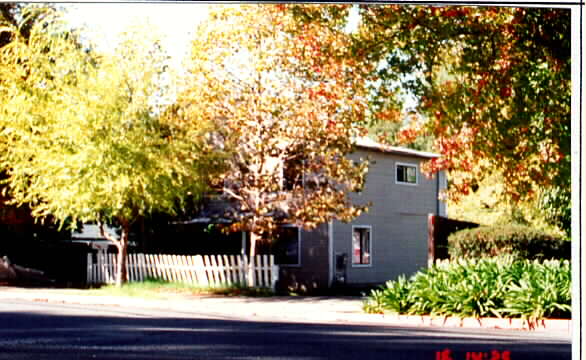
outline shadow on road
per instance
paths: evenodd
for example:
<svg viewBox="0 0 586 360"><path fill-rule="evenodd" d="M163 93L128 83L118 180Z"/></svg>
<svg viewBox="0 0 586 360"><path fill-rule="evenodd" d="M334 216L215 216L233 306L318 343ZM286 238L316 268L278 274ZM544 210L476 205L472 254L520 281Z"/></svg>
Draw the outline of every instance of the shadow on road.
<svg viewBox="0 0 586 360"><path fill-rule="evenodd" d="M519 332L477 331L457 329L428 329L348 325L328 325L250 321L222 319L147 317L143 314L118 316L111 313L103 316L97 314L90 316L19 312L0 312L0 359L230 359L419 359L434 360L443 355L442 360L471 360L471 354L487 353L486 359L492 359L491 351L496 350L500 355L509 350L511 359L571 359L571 346L567 341L552 339L531 339ZM438 352L449 349L449 354Z"/></svg>

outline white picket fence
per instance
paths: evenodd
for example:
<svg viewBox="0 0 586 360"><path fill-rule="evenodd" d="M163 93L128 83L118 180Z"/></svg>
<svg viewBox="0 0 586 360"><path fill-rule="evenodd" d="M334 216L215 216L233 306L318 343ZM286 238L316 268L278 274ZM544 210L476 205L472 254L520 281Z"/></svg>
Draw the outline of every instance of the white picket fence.
<svg viewBox="0 0 586 360"><path fill-rule="evenodd" d="M274 263L274 255L257 255L250 261L246 255L202 255L190 256L168 255L138 254L129 254L127 264L129 282L139 282L149 278L156 278L174 282L182 282L200 286L246 285L250 287L260 287L274 289L278 278L279 268ZM116 255L100 252L96 255L88 254L87 259L87 284L111 284L115 282Z"/></svg>

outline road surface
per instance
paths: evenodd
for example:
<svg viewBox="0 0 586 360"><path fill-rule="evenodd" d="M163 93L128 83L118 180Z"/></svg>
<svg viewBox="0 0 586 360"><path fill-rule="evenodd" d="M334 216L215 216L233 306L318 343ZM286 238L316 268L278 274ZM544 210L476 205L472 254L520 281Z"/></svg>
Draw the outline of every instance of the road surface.
<svg viewBox="0 0 586 360"><path fill-rule="evenodd" d="M45 303L21 300L0 300L0 359L282 359L413 359L442 360L571 359L571 340L567 337L522 331L475 329L456 329L338 324L314 324L264 320L260 321L247 318L221 317L189 312L107 306L97 306Z"/></svg>

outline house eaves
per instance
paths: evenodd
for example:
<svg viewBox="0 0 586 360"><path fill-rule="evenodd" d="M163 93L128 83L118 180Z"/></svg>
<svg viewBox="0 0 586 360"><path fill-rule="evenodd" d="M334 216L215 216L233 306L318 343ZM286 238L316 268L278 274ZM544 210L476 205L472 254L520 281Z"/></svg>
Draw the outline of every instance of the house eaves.
<svg viewBox="0 0 586 360"><path fill-rule="evenodd" d="M412 156L421 158L430 159L438 158L441 156L439 154L415 150L401 147L391 146L379 143L375 141L365 137L361 137L354 140L353 142L356 147L364 149L372 150L385 153L391 153L399 155Z"/></svg>

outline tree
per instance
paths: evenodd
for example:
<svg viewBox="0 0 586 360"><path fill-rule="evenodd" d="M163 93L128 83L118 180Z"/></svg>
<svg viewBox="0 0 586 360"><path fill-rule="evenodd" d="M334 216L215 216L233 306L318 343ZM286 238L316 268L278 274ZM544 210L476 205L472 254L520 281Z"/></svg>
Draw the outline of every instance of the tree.
<svg viewBox="0 0 586 360"><path fill-rule="evenodd" d="M312 32L302 40L288 32L296 25L291 16L284 14L274 5L243 6L214 8L208 20L198 27L193 40L186 87L178 102L182 117L189 121L214 121L219 129L214 135L217 145L226 149L232 155L226 158L227 170L215 181L223 199L233 204L221 215L234 221L228 230L251 232L250 256L255 255L257 242L268 237L280 224L293 224L309 230L330 219L351 220L367 208L352 204L348 193L362 188L368 163L351 161L346 155L353 151L352 138L364 132L357 124L363 121L364 97L360 84L344 87L351 78L351 67L340 58L319 56L317 52L322 45L344 46L345 39L329 33Z"/></svg>
<svg viewBox="0 0 586 360"><path fill-rule="evenodd" d="M514 202L533 199L541 194L545 203L554 197L542 196L551 190L568 195L570 189L570 9L445 6L360 5L358 9L360 21L347 55L356 60L356 66L362 69L366 63L370 65L370 75L378 79L370 103L380 106L388 96L406 90L420 101L416 111L427 121L421 126L404 129L400 136L407 142L423 133L434 136L434 147L442 156L429 162L425 168L430 174L445 169L453 175L448 194L453 200L469 192L471 186L496 173L503 174L504 195ZM326 28L340 29L348 10L341 11L340 6L322 7L291 5L289 9L304 23L318 24ZM569 195L557 198L569 200Z"/></svg>
<svg viewBox="0 0 586 360"><path fill-rule="evenodd" d="M36 218L55 217L61 224L83 222L114 223L122 229L118 239L102 233L116 243L118 250L117 285L127 281L126 258L130 225L139 217L153 211L176 212L184 203L204 192L215 159L203 135L210 125L202 122L190 124L178 123L162 109L158 109L153 97L160 86L160 80L165 64L156 43L143 34L142 38L130 35L113 55L88 53L55 11L47 11L43 19L32 26L29 40L20 36L16 26L6 26L3 31L11 32L11 42L0 50L0 165L7 173L6 190L16 204L29 204Z"/></svg>

